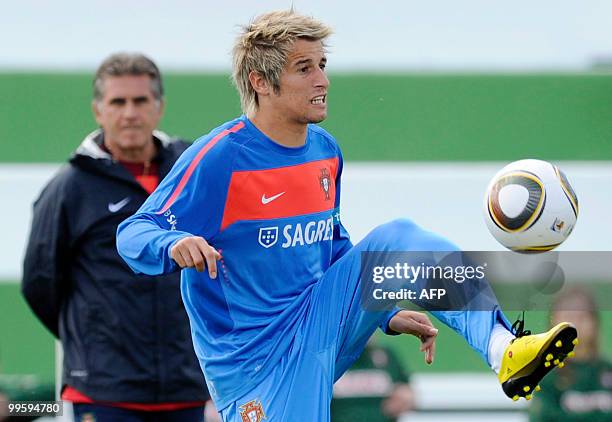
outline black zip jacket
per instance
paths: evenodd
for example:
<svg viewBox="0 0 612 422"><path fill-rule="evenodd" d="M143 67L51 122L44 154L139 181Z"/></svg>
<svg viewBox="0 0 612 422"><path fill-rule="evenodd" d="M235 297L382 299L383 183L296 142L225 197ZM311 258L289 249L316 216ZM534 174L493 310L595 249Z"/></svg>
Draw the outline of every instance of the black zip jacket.
<svg viewBox="0 0 612 422"><path fill-rule="evenodd" d="M47 185L34 205L32 227L24 263L22 292L37 317L62 343L64 351L63 384L72 386L96 401L158 403L208 400L208 396L202 373L193 349L188 320L180 294L180 272L154 277L134 274L116 252L115 239L118 224L137 210L149 195L127 170L100 147L103 141L103 132L97 131L86 137L71 159ZM172 141L162 132L154 132L161 181L188 144L180 141Z"/></svg>

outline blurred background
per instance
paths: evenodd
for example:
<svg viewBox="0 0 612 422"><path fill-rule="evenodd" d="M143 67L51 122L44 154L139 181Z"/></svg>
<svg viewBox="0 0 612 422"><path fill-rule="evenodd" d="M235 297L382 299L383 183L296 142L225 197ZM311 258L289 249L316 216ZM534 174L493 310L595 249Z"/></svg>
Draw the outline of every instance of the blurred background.
<svg viewBox="0 0 612 422"><path fill-rule="evenodd" d="M561 249L568 251L612 251L612 226L609 215L612 201L612 3L604 0L491 2L484 0L383 1L371 2L307 0L283 1L116 1L23 1L3 4L0 19L0 209L4 240L0 246L0 387L23 398L53 394L55 371L53 339L32 315L18 292L22 259L31 216L31 205L44 184L95 125L91 112L92 74L103 58L116 51L140 51L150 56L161 67L166 87L166 113L160 129L191 141L240 113L238 97L229 79L230 52L238 27L264 11L294 6L299 12L315 16L336 29L329 43L328 68L331 82L328 120L321 124L337 138L345 156L342 219L356 241L376 225L391 218L407 216L430 229L442 233L466 250L501 250L483 224L481 207L487 182L505 163L527 157L552 161L564 170L578 194L582 211L575 231ZM476 420L527 421L526 405L507 402L487 366L451 330L441 329L436 363L426 367L412 338L377 338L378 343L390 348L410 377L415 409L404 420ZM527 312L527 325L533 332L548 328L548 311ZM592 284L600 306L610 303L609 285ZM601 317L601 333L612 332L612 312L604 307ZM612 357L612 339L602 337L602 355Z"/></svg>

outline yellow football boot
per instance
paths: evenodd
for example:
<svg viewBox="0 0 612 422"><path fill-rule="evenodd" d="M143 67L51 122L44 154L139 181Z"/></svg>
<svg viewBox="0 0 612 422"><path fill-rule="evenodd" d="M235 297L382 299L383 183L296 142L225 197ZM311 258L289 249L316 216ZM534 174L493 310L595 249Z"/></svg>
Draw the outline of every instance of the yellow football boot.
<svg viewBox="0 0 612 422"><path fill-rule="evenodd" d="M547 332L533 335L528 331L523 331L524 322L520 320L513 325L513 330L516 336L505 350L498 378L506 395L516 401L522 396L529 400L533 391L539 391L538 385L542 378L556 366L564 367L563 360L568 356L573 356L572 351L578 343L576 328L572 324L565 322L560 323Z"/></svg>

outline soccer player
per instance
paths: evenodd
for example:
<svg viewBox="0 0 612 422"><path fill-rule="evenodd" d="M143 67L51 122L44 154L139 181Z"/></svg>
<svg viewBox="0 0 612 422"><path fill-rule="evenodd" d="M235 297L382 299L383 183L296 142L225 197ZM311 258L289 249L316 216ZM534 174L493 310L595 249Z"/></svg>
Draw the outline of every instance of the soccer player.
<svg viewBox="0 0 612 422"><path fill-rule="evenodd" d="M85 138L71 159L46 186L35 204L31 232L25 258L22 290L26 300L38 318L55 337L61 340L64 353L62 399L73 402L75 420L120 421L203 421L207 392L190 337L189 322L178 291L180 280L177 273L154 277L133 274L116 252L115 239L118 224L138 209L188 145L155 130L164 110L162 79L157 65L141 54L113 54L101 63L94 78L92 109L99 128Z"/></svg>
<svg viewBox="0 0 612 422"><path fill-rule="evenodd" d="M424 314L400 309L365 310L360 301L360 275L361 253L367 251L452 251L457 249L443 238L423 230L409 220L398 220L379 226L354 247L339 219L342 155L333 137L316 124L326 119L329 83L326 73L325 41L331 33L329 26L291 11L276 11L258 17L240 34L233 49L233 75L245 114L214 129L188 149L139 211L119 226L117 242L119 253L135 271L151 274L168 273L182 267L182 295L191 322L194 345L212 395L225 421L328 421L333 382L356 360L377 325L388 334L408 333L420 337L427 362L434 362L436 330ZM435 316L461 334L492 367L506 371L501 381L507 394L517 399L528 394L544 374L542 351L563 337L566 352L577 332L566 323L535 340L520 330L514 333L494 300L483 311L435 312Z"/></svg>
<svg viewBox="0 0 612 422"><path fill-rule="evenodd" d="M355 362L334 385L333 398L331 405L331 419L335 422L354 422L358 421L377 422L397 422L402 414L414 409L414 393L410 385L409 375L402 366L396 355L390 348L378 344L373 336L368 342L363 352Z"/></svg>
<svg viewBox="0 0 612 422"><path fill-rule="evenodd" d="M551 321L553 325L561 321L571 321L581 333L581 346L575 352L575 358L568 363L567 370L552 374L542 382L542 393L537 395L530 409L530 422L549 422L554 421L575 422L583 421L600 422L612 420L612 363L600 350L601 334L601 325L599 308L592 292L580 285L566 289L555 297L551 309Z"/></svg>

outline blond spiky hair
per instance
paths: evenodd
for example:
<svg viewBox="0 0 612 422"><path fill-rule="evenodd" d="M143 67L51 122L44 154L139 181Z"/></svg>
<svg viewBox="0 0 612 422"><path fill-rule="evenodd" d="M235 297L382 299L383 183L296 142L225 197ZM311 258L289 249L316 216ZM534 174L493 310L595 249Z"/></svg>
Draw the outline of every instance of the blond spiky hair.
<svg viewBox="0 0 612 422"><path fill-rule="evenodd" d="M258 98L249 81L249 74L254 71L260 74L273 88L276 93L280 93L280 77L294 42L298 39L304 39L312 41L324 41L332 32L331 28L313 18L301 15L292 10L270 12L257 17L248 25L242 27L242 33L238 36L233 49L233 80L240 94L242 110L248 116L252 116L258 108Z"/></svg>

